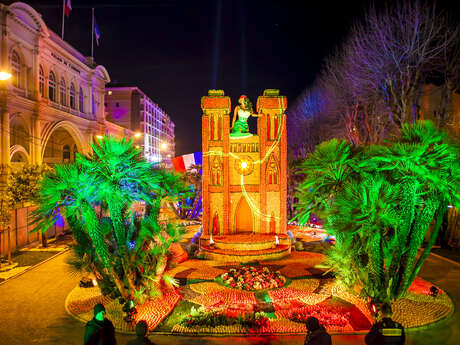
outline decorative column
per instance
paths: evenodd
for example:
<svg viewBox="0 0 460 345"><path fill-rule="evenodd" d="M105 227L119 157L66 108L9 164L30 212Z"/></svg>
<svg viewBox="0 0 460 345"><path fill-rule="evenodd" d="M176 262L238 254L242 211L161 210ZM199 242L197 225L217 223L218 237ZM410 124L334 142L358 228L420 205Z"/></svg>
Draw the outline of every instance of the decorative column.
<svg viewBox="0 0 460 345"><path fill-rule="evenodd" d="M42 154L41 145L40 141L41 141L40 131L38 117L38 113L33 113L30 118L31 124L30 128L31 128L30 143L31 153L30 151L31 160L32 164L36 164L41 165L42 163ZM44 147L43 150L45 149Z"/></svg>
<svg viewBox="0 0 460 345"><path fill-rule="evenodd" d="M287 107L287 97L279 95L279 90L271 89L265 89L262 97L258 97L257 104L257 112L264 115L259 119L260 151L260 155L262 162L260 176L261 210L262 214L266 215L265 220L262 220L261 227L263 224L264 229L263 233L269 233L271 228L275 226L275 232L281 234L285 234L287 230L287 151L286 118L285 111ZM267 169L270 162L274 165L275 170L271 170ZM273 171L277 172L276 179L273 174ZM273 219L277 220L273 224ZM269 183L266 181L273 181Z"/></svg>
<svg viewBox="0 0 460 345"><path fill-rule="evenodd" d="M1 81L0 84L0 153L0 189L5 185L7 177L9 173L10 153L10 141L9 114L7 111L7 96L8 92L7 85L8 81ZM0 13L1 17L1 38L0 61L0 68L4 69L8 66L7 45L8 32L7 27L7 17L8 13L5 7L2 6L2 9Z"/></svg>
<svg viewBox="0 0 460 345"><path fill-rule="evenodd" d="M9 173L10 159L10 127L9 114L6 110L6 101L2 101L0 106L1 128L1 135L0 140L1 144L0 167L0 184L6 183L6 180ZM3 95L6 91L2 88L2 98L5 97L6 99L6 95Z"/></svg>
<svg viewBox="0 0 460 345"><path fill-rule="evenodd" d="M203 111L202 122L202 140L203 162L202 188L203 202L203 217L202 222L204 239L210 235L217 226L218 234L227 234L229 230L230 198L229 191L229 160L228 156L229 152L229 116L231 104L230 98L224 95L224 90L209 90L208 95L201 98L201 107Z"/></svg>
<svg viewBox="0 0 460 345"><path fill-rule="evenodd" d="M267 116L263 113L264 109L260 108L261 109L257 108L257 113L261 116L257 118L258 122L257 127L259 137L260 157L260 179L259 184L260 206L260 211L262 215L267 215L267 199L265 177L265 173L267 164L267 160L265 157L266 153L267 133ZM263 234L268 233L269 231L268 221L266 216L261 216L263 217L259 217L260 227L260 233ZM258 99L257 104L258 108L259 101Z"/></svg>

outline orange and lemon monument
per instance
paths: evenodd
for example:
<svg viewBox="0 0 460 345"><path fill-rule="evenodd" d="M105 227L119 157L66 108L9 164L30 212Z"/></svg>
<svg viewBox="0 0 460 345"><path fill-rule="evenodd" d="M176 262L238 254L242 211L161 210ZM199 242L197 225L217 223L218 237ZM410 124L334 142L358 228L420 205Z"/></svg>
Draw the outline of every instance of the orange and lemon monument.
<svg viewBox="0 0 460 345"><path fill-rule="evenodd" d="M256 114L248 97L242 95L232 114L230 97L226 96L223 90L209 90L208 95L201 98L202 118L203 182L203 217L202 221L203 231L200 241L200 246L206 258L221 261L247 262L257 260L278 259L291 253L291 241L286 232L287 162L286 113L287 103L286 97L279 94L279 90L268 89L257 99ZM250 116L257 117L257 133L250 133L247 121Z"/></svg>

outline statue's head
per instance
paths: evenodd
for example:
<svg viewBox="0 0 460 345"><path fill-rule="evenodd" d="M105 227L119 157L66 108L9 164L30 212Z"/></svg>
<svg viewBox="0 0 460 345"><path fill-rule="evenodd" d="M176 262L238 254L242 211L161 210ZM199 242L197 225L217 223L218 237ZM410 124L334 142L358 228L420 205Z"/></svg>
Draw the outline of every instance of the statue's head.
<svg viewBox="0 0 460 345"><path fill-rule="evenodd" d="M241 95L238 102L242 107L244 109L248 110L252 109L252 104L248 97L245 95Z"/></svg>

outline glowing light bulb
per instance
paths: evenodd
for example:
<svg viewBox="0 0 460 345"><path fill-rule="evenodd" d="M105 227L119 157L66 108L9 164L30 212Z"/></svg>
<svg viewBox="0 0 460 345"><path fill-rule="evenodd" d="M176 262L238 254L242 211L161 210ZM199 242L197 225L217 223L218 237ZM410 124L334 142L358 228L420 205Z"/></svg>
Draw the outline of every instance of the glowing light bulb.
<svg viewBox="0 0 460 345"><path fill-rule="evenodd" d="M240 165L242 169L246 169L248 167L248 163L245 161L241 162L241 165Z"/></svg>
<svg viewBox="0 0 460 345"><path fill-rule="evenodd" d="M0 80L2 80L2 81L10 79L13 76L9 73L4 71L1 71L0 74Z"/></svg>
<svg viewBox="0 0 460 345"><path fill-rule="evenodd" d="M135 138L140 138L142 135L142 133L138 132L137 131L134 135Z"/></svg>
<svg viewBox="0 0 460 345"><path fill-rule="evenodd" d="M102 135L96 135L96 138L100 140L104 138L103 137Z"/></svg>

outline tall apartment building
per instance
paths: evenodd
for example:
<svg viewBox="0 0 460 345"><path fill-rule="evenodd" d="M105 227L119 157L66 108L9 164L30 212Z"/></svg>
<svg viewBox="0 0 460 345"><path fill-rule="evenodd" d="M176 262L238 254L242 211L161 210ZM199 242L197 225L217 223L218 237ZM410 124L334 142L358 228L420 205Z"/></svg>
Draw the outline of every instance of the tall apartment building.
<svg viewBox="0 0 460 345"><path fill-rule="evenodd" d="M151 162L156 163L161 163L169 166L171 158L174 157L174 124L166 113L141 90L137 87L133 86L126 86L119 84L110 84L106 86L105 99L106 119L109 121L143 135L143 152L146 159Z"/></svg>
<svg viewBox="0 0 460 345"><path fill-rule="evenodd" d="M162 121L161 145L162 151L163 162L166 167L172 167L172 163L171 159L175 157L175 131L174 133L175 125L174 123L167 114L163 114Z"/></svg>

